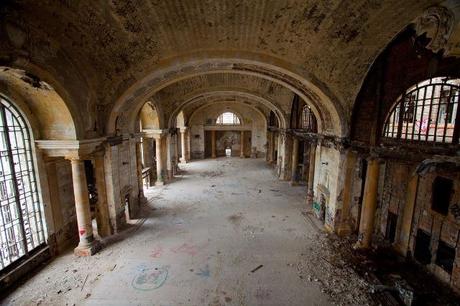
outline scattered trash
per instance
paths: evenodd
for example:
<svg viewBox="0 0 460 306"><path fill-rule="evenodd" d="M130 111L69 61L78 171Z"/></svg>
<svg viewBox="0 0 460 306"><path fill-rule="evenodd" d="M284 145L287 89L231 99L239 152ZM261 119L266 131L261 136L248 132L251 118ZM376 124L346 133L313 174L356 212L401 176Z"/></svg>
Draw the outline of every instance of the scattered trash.
<svg viewBox="0 0 460 306"><path fill-rule="evenodd" d="M257 271L258 270L264 266L262 265L260 265L258 266L252 270L251 269L251 273L253 273Z"/></svg>

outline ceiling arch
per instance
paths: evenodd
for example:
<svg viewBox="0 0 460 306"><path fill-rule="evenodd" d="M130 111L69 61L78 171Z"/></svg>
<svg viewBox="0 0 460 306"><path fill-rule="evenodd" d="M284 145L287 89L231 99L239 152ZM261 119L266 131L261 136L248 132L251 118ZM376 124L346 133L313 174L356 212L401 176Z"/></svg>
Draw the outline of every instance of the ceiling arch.
<svg viewBox="0 0 460 306"><path fill-rule="evenodd" d="M194 67L207 67L200 73L186 70L185 76L178 77L173 74L168 74L174 79L164 83L162 86L155 87L156 81L152 83L153 88L147 86L142 90L138 92L139 97L135 98L136 94L120 105L122 108L117 112L113 112L111 116L112 121L120 116L125 115L124 122L132 122L132 118L128 118L130 110L136 111L145 99L153 99L161 103L163 108L167 109L172 107L176 100L182 100L181 94L194 91L220 85L220 89L235 87L239 86L243 91L247 91L249 86L252 90L260 95L267 96L275 96L273 100L278 100L280 94L284 94L284 107L287 113L290 111L293 96L296 94L314 109L317 116L324 123L323 130L326 134L342 135L346 129L347 125L345 116L340 116L331 100L318 89L312 90L304 88L300 91L292 85L292 81L299 85L300 83L291 79L289 75L285 74L278 75L282 80L268 74L266 70L262 67L241 65L237 67L233 64L226 65L222 64L218 65L214 63L210 65L205 64ZM170 101L170 103L163 102Z"/></svg>
<svg viewBox="0 0 460 306"><path fill-rule="evenodd" d="M230 69L265 75L289 85L304 99L315 101L331 115L328 121L337 122L340 128L327 131L339 135L347 135L354 101L369 68L383 48L404 28L431 6L442 3L438 0L374 1L365 0L347 1L292 0L280 1L256 0L252 1L224 0L220 1L182 0L131 1L127 0L97 1L80 1L25 0L21 1L4 1L0 7L0 16L3 22L0 28L0 58L3 63L12 66L21 64L44 67L46 71L67 88L69 102L73 101L75 110L80 110L86 133L91 131L97 118L96 125L113 134L116 119L124 110L124 105L135 108L146 101L148 96L169 81L175 82L181 76L189 77L192 72L217 71L216 65L228 65Z"/></svg>
<svg viewBox="0 0 460 306"><path fill-rule="evenodd" d="M198 107L204 104L208 104L212 103L225 101L232 102L239 100L243 103L245 102L255 108L255 105L266 107L267 112L273 109L280 123L280 127L285 128L287 125L287 120L288 116L284 112L277 108L273 102L261 96L252 93L241 91L223 90L221 91L211 91L202 93L198 93L183 100L178 108L173 112L169 118L169 127L174 127L175 119L180 112L194 105L198 105Z"/></svg>

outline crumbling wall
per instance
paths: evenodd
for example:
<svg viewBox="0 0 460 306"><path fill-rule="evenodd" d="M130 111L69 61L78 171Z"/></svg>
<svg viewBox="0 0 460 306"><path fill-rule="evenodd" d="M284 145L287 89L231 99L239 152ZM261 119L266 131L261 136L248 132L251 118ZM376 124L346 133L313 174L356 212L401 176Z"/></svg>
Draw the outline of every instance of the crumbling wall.
<svg viewBox="0 0 460 306"><path fill-rule="evenodd" d="M114 232L118 232L126 222L126 200L129 200L130 216L136 215L139 209L139 189L143 186L138 186L137 171L136 146L137 139L132 138L125 138L118 143L106 146L105 165L108 203L109 207L110 221Z"/></svg>
<svg viewBox="0 0 460 306"><path fill-rule="evenodd" d="M450 284L454 288L460 292L460 243L459 239L460 233L460 173L438 172L433 172L421 177L420 178L417 190L416 203L410 242L410 249L412 254L415 253L417 233L419 228L431 236L430 248L432 256L431 261L426 267L439 278ZM432 209L433 188L433 182L438 175L453 180L453 191L449 203L449 207L447 215L440 214ZM435 262L440 241L455 249L455 258L452 273L448 273Z"/></svg>

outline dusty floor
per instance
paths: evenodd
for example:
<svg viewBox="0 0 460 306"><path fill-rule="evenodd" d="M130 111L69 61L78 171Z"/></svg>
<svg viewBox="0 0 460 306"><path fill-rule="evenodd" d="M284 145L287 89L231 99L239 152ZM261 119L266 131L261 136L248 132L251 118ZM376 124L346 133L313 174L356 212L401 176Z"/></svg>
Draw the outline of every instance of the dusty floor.
<svg viewBox="0 0 460 306"><path fill-rule="evenodd" d="M366 304L366 296L349 288L359 286L360 280L353 275L357 283L350 283L344 278L343 284L329 283L330 277L322 267L328 262L315 262L321 254L319 238L324 236L312 219L301 214L305 208L305 186L292 187L286 182L279 182L263 160L231 158L224 158L216 160L196 161L181 167L183 174L164 187L152 187L145 193L148 199L147 216L141 225L135 226L108 242L109 246L92 258L76 258L70 252L56 259L9 296L3 303L18 305L164 305L322 305L354 303ZM327 289L333 287L347 294L335 296ZM339 269L334 269L334 273L341 273Z"/></svg>

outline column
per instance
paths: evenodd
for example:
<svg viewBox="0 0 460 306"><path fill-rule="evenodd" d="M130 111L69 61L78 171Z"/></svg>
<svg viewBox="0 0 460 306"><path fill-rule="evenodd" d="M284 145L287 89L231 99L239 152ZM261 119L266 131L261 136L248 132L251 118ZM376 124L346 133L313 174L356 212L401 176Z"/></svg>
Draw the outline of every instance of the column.
<svg viewBox="0 0 460 306"><path fill-rule="evenodd" d="M240 157L243 158L245 157L244 150L245 149L244 146L244 131L241 131L240 142L241 143L240 146Z"/></svg>
<svg viewBox="0 0 460 306"><path fill-rule="evenodd" d="M185 164L187 162L186 153L186 128L180 128L181 140L181 157L180 162Z"/></svg>
<svg viewBox="0 0 460 306"><path fill-rule="evenodd" d="M216 158L216 132L217 131L213 130L211 132L211 152L212 156L210 157L215 158Z"/></svg>
<svg viewBox="0 0 460 306"><path fill-rule="evenodd" d="M180 161L179 152L179 141L177 131L176 132L174 135L175 139L175 156L174 171L174 175L178 173L179 169L178 165Z"/></svg>
<svg viewBox="0 0 460 306"><path fill-rule="evenodd" d="M291 173L291 185L296 185L297 183L297 177L298 159L298 155L299 143L298 139L294 137L293 140L292 158Z"/></svg>
<svg viewBox="0 0 460 306"><path fill-rule="evenodd" d="M155 184L156 186L160 186L164 185L163 169L163 165L162 154L161 155L162 149L162 139L161 135L156 135L155 138L156 158L156 166L157 178Z"/></svg>
<svg viewBox="0 0 460 306"><path fill-rule="evenodd" d="M347 236L352 232L350 222L349 222L352 197L353 181L353 177L354 171L356 164L357 157L356 153L351 151L347 152L346 162L345 177L343 192L343 202L341 218L340 223L338 230L338 235L343 236Z"/></svg>
<svg viewBox="0 0 460 306"><path fill-rule="evenodd" d="M411 232L413 220L414 211L416 202L417 195L417 191L419 176L416 174L411 177L411 178L408 184L405 203L401 223L401 231L398 239L397 239L395 247L403 256L406 256L409 246Z"/></svg>
<svg viewBox="0 0 460 306"><path fill-rule="evenodd" d="M269 163L274 164L276 164L277 161L275 160L278 158L275 158L275 148L276 150L275 143L275 132L272 131L270 136L271 138L271 154L270 152L271 162Z"/></svg>
<svg viewBox="0 0 460 306"><path fill-rule="evenodd" d="M377 206L377 196L378 190L379 170L380 168L378 159L373 158L369 160L368 165L364 190L364 197L363 201L360 221L359 230L358 240L355 246L357 248L365 249L371 246L372 237L374 228L375 214Z"/></svg>
<svg viewBox="0 0 460 306"><path fill-rule="evenodd" d="M316 143L311 142L310 146L309 163L308 172L307 193L307 209L309 209L313 207L314 192L314 178L315 172L316 150Z"/></svg>
<svg viewBox="0 0 460 306"><path fill-rule="evenodd" d="M172 163L171 141L171 136L169 133L166 137L166 161L167 179L170 180L171 180L173 176Z"/></svg>
<svg viewBox="0 0 460 306"><path fill-rule="evenodd" d="M79 238L80 240L78 245L74 250L74 254L78 256L90 256L94 254L98 251L100 244L95 240L93 235L91 215L86 177L85 172L84 160L71 158L73 186L76 210Z"/></svg>
<svg viewBox="0 0 460 306"><path fill-rule="evenodd" d="M104 155L102 154L97 154L94 159L94 166L96 182L97 196L97 203L96 216L98 231L99 236L104 237L108 236L112 234L110 223L110 217L109 213L107 197L105 176Z"/></svg>
<svg viewBox="0 0 460 306"><path fill-rule="evenodd" d="M266 144L267 144L266 149L266 160L269 164L270 163L272 159L271 154L271 145L272 147L271 140L271 136L272 132L268 130L267 129L266 135L267 139Z"/></svg>

